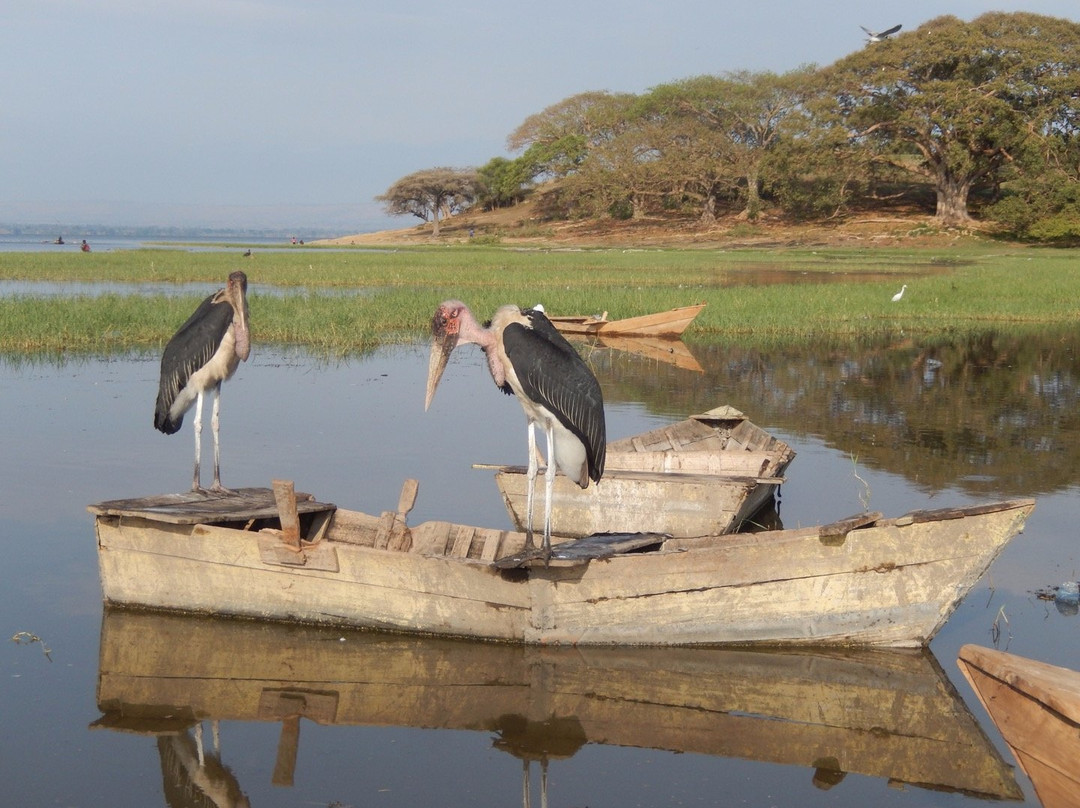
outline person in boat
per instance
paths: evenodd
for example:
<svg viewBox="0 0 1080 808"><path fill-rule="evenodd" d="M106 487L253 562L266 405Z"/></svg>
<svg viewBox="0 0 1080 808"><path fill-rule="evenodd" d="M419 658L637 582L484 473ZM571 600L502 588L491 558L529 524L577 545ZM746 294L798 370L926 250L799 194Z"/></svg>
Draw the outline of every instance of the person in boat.
<svg viewBox="0 0 1080 808"><path fill-rule="evenodd" d="M80 248L82 252L90 252L91 250L90 246L84 238L81 242Z"/></svg>

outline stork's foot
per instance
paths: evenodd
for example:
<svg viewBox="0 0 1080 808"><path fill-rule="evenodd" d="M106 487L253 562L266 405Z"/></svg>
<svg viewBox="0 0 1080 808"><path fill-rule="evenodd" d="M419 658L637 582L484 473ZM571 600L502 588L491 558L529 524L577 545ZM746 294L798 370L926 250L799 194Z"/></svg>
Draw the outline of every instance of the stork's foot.
<svg viewBox="0 0 1080 808"><path fill-rule="evenodd" d="M226 487L221 484L219 480L210 487L209 492L215 494L232 494L233 490Z"/></svg>

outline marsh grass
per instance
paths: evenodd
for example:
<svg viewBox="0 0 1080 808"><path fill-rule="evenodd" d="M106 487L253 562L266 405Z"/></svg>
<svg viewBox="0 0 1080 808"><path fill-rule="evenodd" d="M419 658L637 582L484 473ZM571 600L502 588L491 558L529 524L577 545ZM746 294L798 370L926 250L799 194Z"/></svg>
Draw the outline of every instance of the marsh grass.
<svg viewBox="0 0 1080 808"><path fill-rule="evenodd" d="M607 313L615 319L703 301L709 305L687 332L688 339L772 343L824 337L849 338L899 333L931 335L1040 328L1080 320L1080 274L1070 251L979 244L948 249L526 250L470 246L372 251L302 250L258 253L247 259L238 252L190 252L154 249L83 254L0 253L0 280L217 283L238 267L248 272L254 337L261 342L299 345L333 353L363 351L380 344L408 342L425 337L432 311L440 300L460 297L484 318L505 301L527 306L542 302L550 313ZM64 298L0 296L0 353L58 352L101 353L159 349L200 301L193 296L102 295ZM909 285L902 302L892 303L890 298L903 282ZM365 288L365 295L327 293L327 291ZM279 287L284 293L260 294L259 285Z"/></svg>

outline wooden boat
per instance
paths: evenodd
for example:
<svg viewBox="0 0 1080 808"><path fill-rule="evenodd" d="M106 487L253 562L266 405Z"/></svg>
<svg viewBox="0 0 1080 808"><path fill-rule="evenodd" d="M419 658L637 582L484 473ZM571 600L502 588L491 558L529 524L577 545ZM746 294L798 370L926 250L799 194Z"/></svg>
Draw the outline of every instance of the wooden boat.
<svg viewBox="0 0 1080 808"><path fill-rule="evenodd" d="M770 504L795 453L790 446L749 421L740 411L726 405L664 427L609 443L604 475L600 482L583 489L561 474L556 477L552 497L552 533L562 536L583 537L598 533L653 532L685 537L735 532L765 506ZM492 469L507 511L518 530L526 529L528 480L525 466L479 465L475 468Z"/></svg>
<svg viewBox="0 0 1080 808"><path fill-rule="evenodd" d="M585 746L599 744L690 753L805 767L808 779L824 789L852 772L901 784L997 799L1018 800L1022 795L1011 771L928 651L827 649L780 650L575 648L484 643L260 623L105 609L96 700L102 715L93 727L144 733L168 744L161 766L195 768L197 739L188 734L204 720L281 723L273 784L288 785L296 772L300 721L310 722L304 732L320 732L316 725L406 727L480 732L492 738L494 747L520 760L546 763L570 758ZM196 769L191 779L203 791L213 786L207 773ZM222 754L228 753L230 733L225 733Z"/></svg>
<svg viewBox="0 0 1080 808"><path fill-rule="evenodd" d="M576 334L596 336L649 337L678 338L706 305L701 303L646 315L615 320L608 320L607 312L597 315L548 316L549 320L564 334Z"/></svg>
<svg viewBox="0 0 1080 808"><path fill-rule="evenodd" d="M1034 508L1032 500L914 513L892 520L871 512L826 527L676 539L650 534L600 536L557 542L549 562L523 552L524 534L434 521L409 528L405 518L415 499L416 483L408 480L397 511L374 516L291 494L292 484L275 481L275 489L248 489L212 498L192 492L94 504L101 582L106 602L151 608L528 643L582 645L709 645L739 643L917 646L927 643Z"/></svg>
<svg viewBox="0 0 1080 808"><path fill-rule="evenodd" d="M1021 768L1029 777L1043 808L1080 807L1080 673L996 650L966 644L959 652L959 666L1011 750Z"/></svg>

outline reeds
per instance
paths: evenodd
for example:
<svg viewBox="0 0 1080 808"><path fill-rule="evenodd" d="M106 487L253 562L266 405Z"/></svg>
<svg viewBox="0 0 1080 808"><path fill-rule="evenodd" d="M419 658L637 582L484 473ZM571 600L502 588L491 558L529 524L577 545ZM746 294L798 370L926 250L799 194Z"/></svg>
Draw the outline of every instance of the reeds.
<svg viewBox="0 0 1080 808"><path fill-rule="evenodd" d="M687 339L783 343L812 337L859 338L893 333L933 335L1036 328L1080 320L1080 274L1070 251L980 244L949 249L709 250L519 250L452 246L390 251L283 250L243 257L240 251L137 250L95 253L0 253L0 280L221 283L234 268L248 272L254 339L266 343L299 345L330 353L362 352L378 344L411 342L426 337L429 319L438 301L463 298L481 319L508 301L527 307L541 302L551 314L589 314L607 311L611 318L628 317L697 302L709 304L687 332ZM69 297L40 297L0 294L0 353L70 352L105 353L159 349L199 302L189 295L104 294ZM902 282L909 286L901 302L890 302Z"/></svg>

